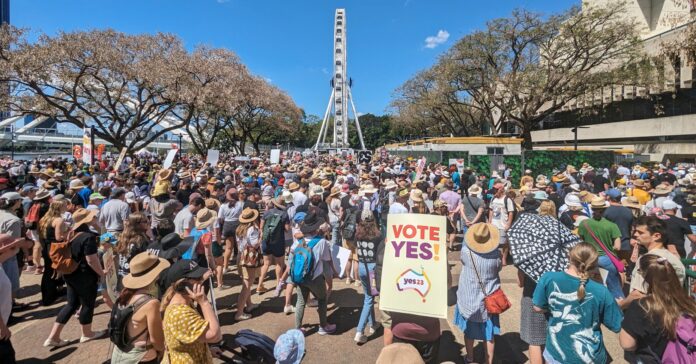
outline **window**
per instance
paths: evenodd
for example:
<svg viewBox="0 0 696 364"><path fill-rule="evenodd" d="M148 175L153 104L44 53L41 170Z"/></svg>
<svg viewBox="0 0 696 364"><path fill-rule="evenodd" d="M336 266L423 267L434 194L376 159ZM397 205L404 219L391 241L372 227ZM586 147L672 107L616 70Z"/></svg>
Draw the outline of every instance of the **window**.
<svg viewBox="0 0 696 364"><path fill-rule="evenodd" d="M342 24L343 26L342 21L337 21L336 24L338 26L342 26Z"/></svg>
<svg viewBox="0 0 696 364"><path fill-rule="evenodd" d="M336 76L337 79L341 79L342 78L341 74L337 73Z"/></svg>
<svg viewBox="0 0 696 364"><path fill-rule="evenodd" d="M336 30L337 35L338 34L342 34L342 28L341 30L340 28Z"/></svg>
<svg viewBox="0 0 696 364"><path fill-rule="evenodd" d="M487 147L487 154L490 155L503 155L504 153L504 148L500 147Z"/></svg>

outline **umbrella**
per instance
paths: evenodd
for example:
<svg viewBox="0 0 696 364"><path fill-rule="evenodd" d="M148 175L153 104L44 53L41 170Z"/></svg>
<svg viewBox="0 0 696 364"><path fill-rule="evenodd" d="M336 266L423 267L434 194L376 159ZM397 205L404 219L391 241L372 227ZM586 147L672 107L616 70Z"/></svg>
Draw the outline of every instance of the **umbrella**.
<svg viewBox="0 0 696 364"><path fill-rule="evenodd" d="M549 216L542 216L530 213L522 213L508 232L508 239L515 266L535 281L539 279L544 272L563 271L568 265L568 251L582 240L575 235L558 220Z"/></svg>

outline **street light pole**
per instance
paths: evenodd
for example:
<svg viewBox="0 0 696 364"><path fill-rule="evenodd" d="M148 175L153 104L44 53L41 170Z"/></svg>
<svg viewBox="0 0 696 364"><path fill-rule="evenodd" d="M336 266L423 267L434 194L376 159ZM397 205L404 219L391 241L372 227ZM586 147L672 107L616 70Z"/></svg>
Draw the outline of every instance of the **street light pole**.
<svg viewBox="0 0 696 364"><path fill-rule="evenodd" d="M574 134L574 150L577 151L578 149L578 129L585 129L590 127L584 126L577 126L571 129L571 130Z"/></svg>
<svg viewBox="0 0 696 364"><path fill-rule="evenodd" d="M182 149L182 142L183 134L178 134L179 140L179 151L181 157Z"/></svg>
<svg viewBox="0 0 696 364"><path fill-rule="evenodd" d="M14 124L12 124L11 127L11 158L14 162L15 152L15 148L16 136L14 128Z"/></svg>

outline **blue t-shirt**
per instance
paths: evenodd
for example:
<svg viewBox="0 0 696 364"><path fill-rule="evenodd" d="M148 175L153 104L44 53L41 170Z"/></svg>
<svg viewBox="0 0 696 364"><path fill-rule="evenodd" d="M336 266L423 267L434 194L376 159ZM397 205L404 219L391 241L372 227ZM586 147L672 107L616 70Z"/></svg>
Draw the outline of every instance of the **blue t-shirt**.
<svg viewBox="0 0 696 364"><path fill-rule="evenodd" d="M600 324L604 324L610 330L618 333L621 328L623 315L613 297L606 287L594 281L588 281L586 287L586 295L582 302L578 301L576 293L580 283L580 279L563 272L547 272L541 276L533 295L533 304L550 312L550 318L548 324L546 344L545 350L558 362L567 363L605 363L607 359L607 354L604 346Z"/></svg>

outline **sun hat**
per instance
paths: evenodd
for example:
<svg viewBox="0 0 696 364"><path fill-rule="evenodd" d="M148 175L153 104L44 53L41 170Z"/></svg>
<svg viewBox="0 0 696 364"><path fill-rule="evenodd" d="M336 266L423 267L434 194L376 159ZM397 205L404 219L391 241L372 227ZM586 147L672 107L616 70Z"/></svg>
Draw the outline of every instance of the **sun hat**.
<svg viewBox="0 0 696 364"><path fill-rule="evenodd" d="M306 215L300 229L302 233L307 234L312 233L318 230L324 222L324 219L316 214L314 211L309 211Z"/></svg>
<svg viewBox="0 0 696 364"><path fill-rule="evenodd" d="M409 190L406 188L402 188L398 190L397 191L397 197L403 198L404 197L408 197L409 195Z"/></svg>
<svg viewBox="0 0 696 364"><path fill-rule="evenodd" d="M75 190L84 188L85 186L81 180L76 178L76 179L71 180L69 184L69 189Z"/></svg>
<svg viewBox="0 0 696 364"><path fill-rule="evenodd" d="M259 214L259 211L255 209L249 208L245 208L242 212L239 218L239 222L242 223L249 223L254 221L258 218Z"/></svg>
<svg viewBox="0 0 696 364"><path fill-rule="evenodd" d="M190 236L183 238L177 233L173 232L162 237L159 241L149 245L147 249L150 253L158 256L161 258L169 260L179 258L189 249L190 249L194 242L194 237Z"/></svg>
<svg viewBox="0 0 696 364"><path fill-rule="evenodd" d="M284 191L283 191L281 195L286 205L287 204L293 202L294 199L292 194L290 191L286 190Z"/></svg>
<svg viewBox="0 0 696 364"><path fill-rule="evenodd" d="M494 251L499 245L500 234L498 229L491 224L485 223L477 223L469 227L465 236L465 241L468 248L473 251L480 254L485 254Z"/></svg>
<svg viewBox="0 0 696 364"><path fill-rule="evenodd" d="M51 191L44 189L39 189L33 199L35 201L39 201L47 198L51 196Z"/></svg>
<svg viewBox="0 0 696 364"><path fill-rule="evenodd" d="M285 203L281 195L272 199L271 200L272 203L279 209L283 210L286 208Z"/></svg>
<svg viewBox="0 0 696 364"><path fill-rule="evenodd" d="M204 207L196 213L196 220L195 225L196 229L201 230L205 229L211 226L217 218L217 213L214 211Z"/></svg>
<svg viewBox="0 0 696 364"><path fill-rule="evenodd" d="M439 199L438 199L433 202L433 207L436 209L441 208L447 206L446 202L443 201Z"/></svg>
<svg viewBox="0 0 696 364"><path fill-rule="evenodd" d="M209 199L205 199L205 207L211 210L215 211L219 210L221 203L218 199L214 198L207 198Z"/></svg>
<svg viewBox="0 0 696 364"><path fill-rule="evenodd" d="M324 189L329 189L331 187L332 183L331 181L327 180L323 180L320 184L320 186Z"/></svg>
<svg viewBox="0 0 696 364"><path fill-rule="evenodd" d="M636 187L645 187L645 181L642 179L637 179L633 181L633 185Z"/></svg>
<svg viewBox="0 0 696 364"><path fill-rule="evenodd" d="M80 208L73 212L72 216L73 220L72 230L76 229L82 225L91 223L98 211L93 210L89 210L84 208Z"/></svg>
<svg viewBox="0 0 696 364"><path fill-rule="evenodd" d="M303 358L305 351L305 337L303 332L297 329L291 329L280 336L276 341L274 349L274 357L277 361L278 364L299 364Z"/></svg>
<svg viewBox="0 0 696 364"><path fill-rule="evenodd" d="M572 190L576 192L580 192L581 191L580 188L579 184L575 183L571 184L569 186Z"/></svg>
<svg viewBox="0 0 696 364"><path fill-rule="evenodd" d="M312 187L309 192L309 197L312 197L316 195L322 196L324 192L324 188L320 186L316 185Z"/></svg>
<svg viewBox="0 0 696 364"><path fill-rule="evenodd" d="M536 181L535 187L539 189L544 189L548 186L546 180Z"/></svg>
<svg viewBox="0 0 696 364"><path fill-rule="evenodd" d="M290 191L294 191L299 189L299 184L293 181L293 182L289 183L291 184L286 188Z"/></svg>
<svg viewBox="0 0 696 364"><path fill-rule="evenodd" d="M672 200L665 200L664 202L663 200L662 206L663 210L674 210L681 209L682 207Z"/></svg>
<svg viewBox="0 0 696 364"><path fill-rule="evenodd" d="M525 196L521 203L521 205L525 211L530 211L537 210L540 206L541 205L541 201L537 199L532 195L529 195Z"/></svg>
<svg viewBox="0 0 696 364"><path fill-rule="evenodd" d="M130 191L125 194L125 199L128 204L136 203L136 196L134 192Z"/></svg>
<svg viewBox="0 0 696 364"><path fill-rule="evenodd" d="M101 200L105 199L105 197L99 193L97 192L90 194L89 199L90 201L95 200Z"/></svg>
<svg viewBox="0 0 696 364"><path fill-rule="evenodd" d="M376 189L372 183L368 183L363 185L360 187L360 193L363 195L368 194L375 193L379 190Z"/></svg>
<svg viewBox="0 0 696 364"><path fill-rule="evenodd" d="M571 193L570 193L565 196L564 201L565 205L569 206L570 207L582 207L582 205L579 196L575 194Z"/></svg>
<svg viewBox="0 0 696 364"><path fill-rule="evenodd" d="M394 180L390 179L383 184L385 189L388 190L389 190L393 189L398 188L398 184L395 183Z"/></svg>
<svg viewBox="0 0 696 364"><path fill-rule="evenodd" d="M415 202L419 202L423 201L423 193L420 189L416 188L415 188L411 190L410 195L411 200L412 200Z"/></svg>
<svg viewBox="0 0 696 364"><path fill-rule="evenodd" d="M445 171L442 172L442 177L446 178L450 178L450 176L449 172L445 170Z"/></svg>
<svg viewBox="0 0 696 364"><path fill-rule="evenodd" d="M653 189L652 193L656 195L666 195L672 192L673 188L670 186L665 186L664 184L660 184L654 189Z"/></svg>
<svg viewBox="0 0 696 364"><path fill-rule="evenodd" d="M169 168L165 169L163 169L158 172L157 177L158 175L158 180L166 180L170 179L173 174L173 171Z"/></svg>
<svg viewBox="0 0 696 364"><path fill-rule="evenodd" d="M609 207L608 203L604 198L600 197L596 197L591 200L590 205L593 210L598 209L604 209L608 207Z"/></svg>
<svg viewBox="0 0 696 364"><path fill-rule="evenodd" d="M168 261L148 252L142 252L131 259L130 264L130 273L122 278L122 284L125 288L134 289L140 289L146 287L159 278L160 273L166 268L170 267L170 263Z"/></svg>
<svg viewBox="0 0 696 364"><path fill-rule="evenodd" d="M333 197L339 195L341 193L341 189L338 187L336 186L332 188L330 193L329 196Z"/></svg>
<svg viewBox="0 0 696 364"><path fill-rule="evenodd" d="M535 191L533 194L534 199L539 200L547 200L548 198L548 194L544 191Z"/></svg>
<svg viewBox="0 0 696 364"><path fill-rule="evenodd" d="M171 265L167 271L163 280L164 286L168 288L174 283L181 279L189 279L200 280L209 269L199 266L197 262L189 259L181 259Z"/></svg>
<svg viewBox="0 0 696 364"><path fill-rule="evenodd" d="M482 188L477 184L473 184L473 185L469 187L467 191L469 195L479 196L482 192Z"/></svg>
<svg viewBox="0 0 696 364"><path fill-rule="evenodd" d="M644 206L640 204L639 200L635 197L633 196L629 196L622 201L622 205L629 208L637 209L642 210Z"/></svg>
<svg viewBox="0 0 696 364"><path fill-rule="evenodd" d="M425 364L417 349L412 345L404 343L393 343L383 348L380 353L376 361L376 364L400 364L404 363L413 364Z"/></svg>

